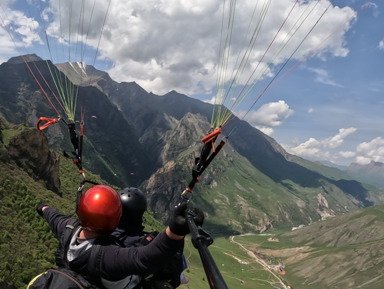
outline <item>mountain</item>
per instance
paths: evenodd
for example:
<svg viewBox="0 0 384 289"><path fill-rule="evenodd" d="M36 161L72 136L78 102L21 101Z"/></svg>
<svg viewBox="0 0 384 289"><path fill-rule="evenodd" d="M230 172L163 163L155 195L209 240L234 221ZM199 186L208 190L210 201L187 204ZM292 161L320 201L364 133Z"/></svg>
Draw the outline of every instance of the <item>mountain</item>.
<svg viewBox="0 0 384 289"><path fill-rule="evenodd" d="M92 87L79 87L78 92L81 97L78 110L77 118L80 119L80 107L85 107L86 111L85 124L85 137L84 144L87 148L84 152L84 167L99 174L112 183L123 186L129 183L137 186L151 174L143 164L149 163L147 155L139 142L134 129L127 123L119 112L116 106L112 105L106 96L97 89ZM40 117L58 117L43 94L24 62L12 59L12 61L4 63L0 66L0 75L2 79L0 83L0 94L1 106L0 111L8 121L16 124L25 123L34 127ZM51 126L46 131L51 146L58 151L64 150L71 152L73 148L68 137L68 130L63 121L57 126ZM40 75L45 75L48 84L51 88L55 87L50 72L54 70L52 63L48 61L33 61L29 66L41 84L45 84ZM124 127L124 133L120 135L121 127ZM60 76L63 80L65 75ZM134 171L134 176L130 175Z"/></svg>
<svg viewBox="0 0 384 289"><path fill-rule="evenodd" d="M361 165L356 163L352 163L347 169L347 172L356 179L361 181L362 182L370 183L379 188L383 188L384 186L384 163L377 162L371 161L369 164L365 165Z"/></svg>
<svg viewBox="0 0 384 289"><path fill-rule="evenodd" d="M80 63L66 63L57 65L61 78L66 77L78 85L79 97L78 118L80 118L80 105L86 109L84 155L84 168L98 174L107 181L120 187L129 185L138 186L149 193L150 208L158 219L165 222L173 203L177 201L190 180L195 158L199 156L202 144L201 139L208 131L213 106L172 91L162 96L147 92L136 83L132 82L117 83L106 73ZM383 202L382 191L357 181L349 175L337 169L310 162L288 153L273 139L243 121L234 118L230 126L224 128L222 135L227 144L200 178L200 182L195 187L192 201L207 211L207 227L215 233L224 235L235 232L264 231L273 227L288 228L302 224L309 224L315 221ZM54 112L43 95L23 61L12 60L0 66L0 111L11 123L25 123L33 127L40 116L54 116ZM67 129L62 123L57 126L51 126L46 132L50 146L56 150L71 150ZM38 67L39 71L54 88L50 70L54 70L53 63L33 57L32 67Z"/></svg>
<svg viewBox="0 0 384 289"><path fill-rule="evenodd" d="M320 163L320 164L325 166L332 167L339 169L339 170L343 170L343 171L347 169L347 166L339 165L329 161L316 161L316 162Z"/></svg>

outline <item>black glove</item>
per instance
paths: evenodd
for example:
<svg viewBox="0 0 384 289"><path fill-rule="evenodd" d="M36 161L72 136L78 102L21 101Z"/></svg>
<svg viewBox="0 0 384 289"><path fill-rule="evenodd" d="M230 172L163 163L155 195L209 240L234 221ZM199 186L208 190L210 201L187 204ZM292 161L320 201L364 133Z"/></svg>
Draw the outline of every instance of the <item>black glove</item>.
<svg viewBox="0 0 384 289"><path fill-rule="evenodd" d="M169 227L172 233L173 233L180 236L184 236L188 234L190 232L189 227L186 221L187 206L187 202L184 201L181 203L175 208L173 216L169 224ZM188 209L188 213L192 216L197 226L201 226L203 223L204 219L204 215L202 211L200 209L192 207L192 208Z"/></svg>
<svg viewBox="0 0 384 289"><path fill-rule="evenodd" d="M40 202L37 207L36 209L37 213L41 216L43 216L43 213L42 208L46 206L49 206L42 200L40 200Z"/></svg>
<svg viewBox="0 0 384 289"><path fill-rule="evenodd" d="M202 226L204 221L204 215L203 211L198 208L194 207L192 207L186 211L186 216L192 217L197 227L198 226Z"/></svg>

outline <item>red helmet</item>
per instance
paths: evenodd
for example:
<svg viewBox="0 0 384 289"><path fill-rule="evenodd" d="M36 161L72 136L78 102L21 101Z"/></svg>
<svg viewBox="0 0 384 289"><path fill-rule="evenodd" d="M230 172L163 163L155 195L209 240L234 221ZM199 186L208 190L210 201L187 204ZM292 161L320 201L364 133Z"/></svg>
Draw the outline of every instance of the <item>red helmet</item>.
<svg viewBox="0 0 384 289"><path fill-rule="evenodd" d="M79 203L78 211L78 215L81 224L85 229L103 234L108 234L114 231L118 224L122 213L122 206L120 198L117 192L111 187L104 185L95 185L86 191L82 196Z"/></svg>

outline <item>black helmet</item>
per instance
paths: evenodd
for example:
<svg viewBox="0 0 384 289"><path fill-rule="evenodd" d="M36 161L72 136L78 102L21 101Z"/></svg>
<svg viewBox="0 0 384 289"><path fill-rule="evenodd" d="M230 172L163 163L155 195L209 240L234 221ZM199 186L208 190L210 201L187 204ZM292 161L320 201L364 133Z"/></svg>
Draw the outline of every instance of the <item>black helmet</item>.
<svg viewBox="0 0 384 289"><path fill-rule="evenodd" d="M142 222L142 217L144 213L147 209L147 201L146 194L142 192L142 191L138 189L133 187L128 187L130 188L125 188L119 192L120 197L123 209L123 212L120 221L121 222L126 224L131 223Z"/></svg>

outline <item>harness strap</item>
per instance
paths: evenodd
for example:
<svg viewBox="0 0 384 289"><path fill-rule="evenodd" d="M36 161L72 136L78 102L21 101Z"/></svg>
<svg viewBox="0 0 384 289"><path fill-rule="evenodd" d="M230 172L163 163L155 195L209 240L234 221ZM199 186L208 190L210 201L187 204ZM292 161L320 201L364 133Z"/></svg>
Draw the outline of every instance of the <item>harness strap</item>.
<svg viewBox="0 0 384 289"><path fill-rule="evenodd" d="M217 137L221 132L221 128L219 127L217 127L214 131L206 135L201 141L205 144L208 144L206 143L210 142L210 147L214 153L215 151L214 143Z"/></svg>
<svg viewBox="0 0 384 289"><path fill-rule="evenodd" d="M88 262L87 269L87 275L94 281L98 283L100 283L100 273L101 253L101 245L97 244L93 244L91 248L91 255Z"/></svg>
<svg viewBox="0 0 384 289"><path fill-rule="evenodd" d="M74 233L74 229L80 225L79 220L75 219L73 219L66 225L65 230L59 241L59 245L56 254L56 264L60 267L69 268L69 265L66 256L71 238Z"/></svg>

